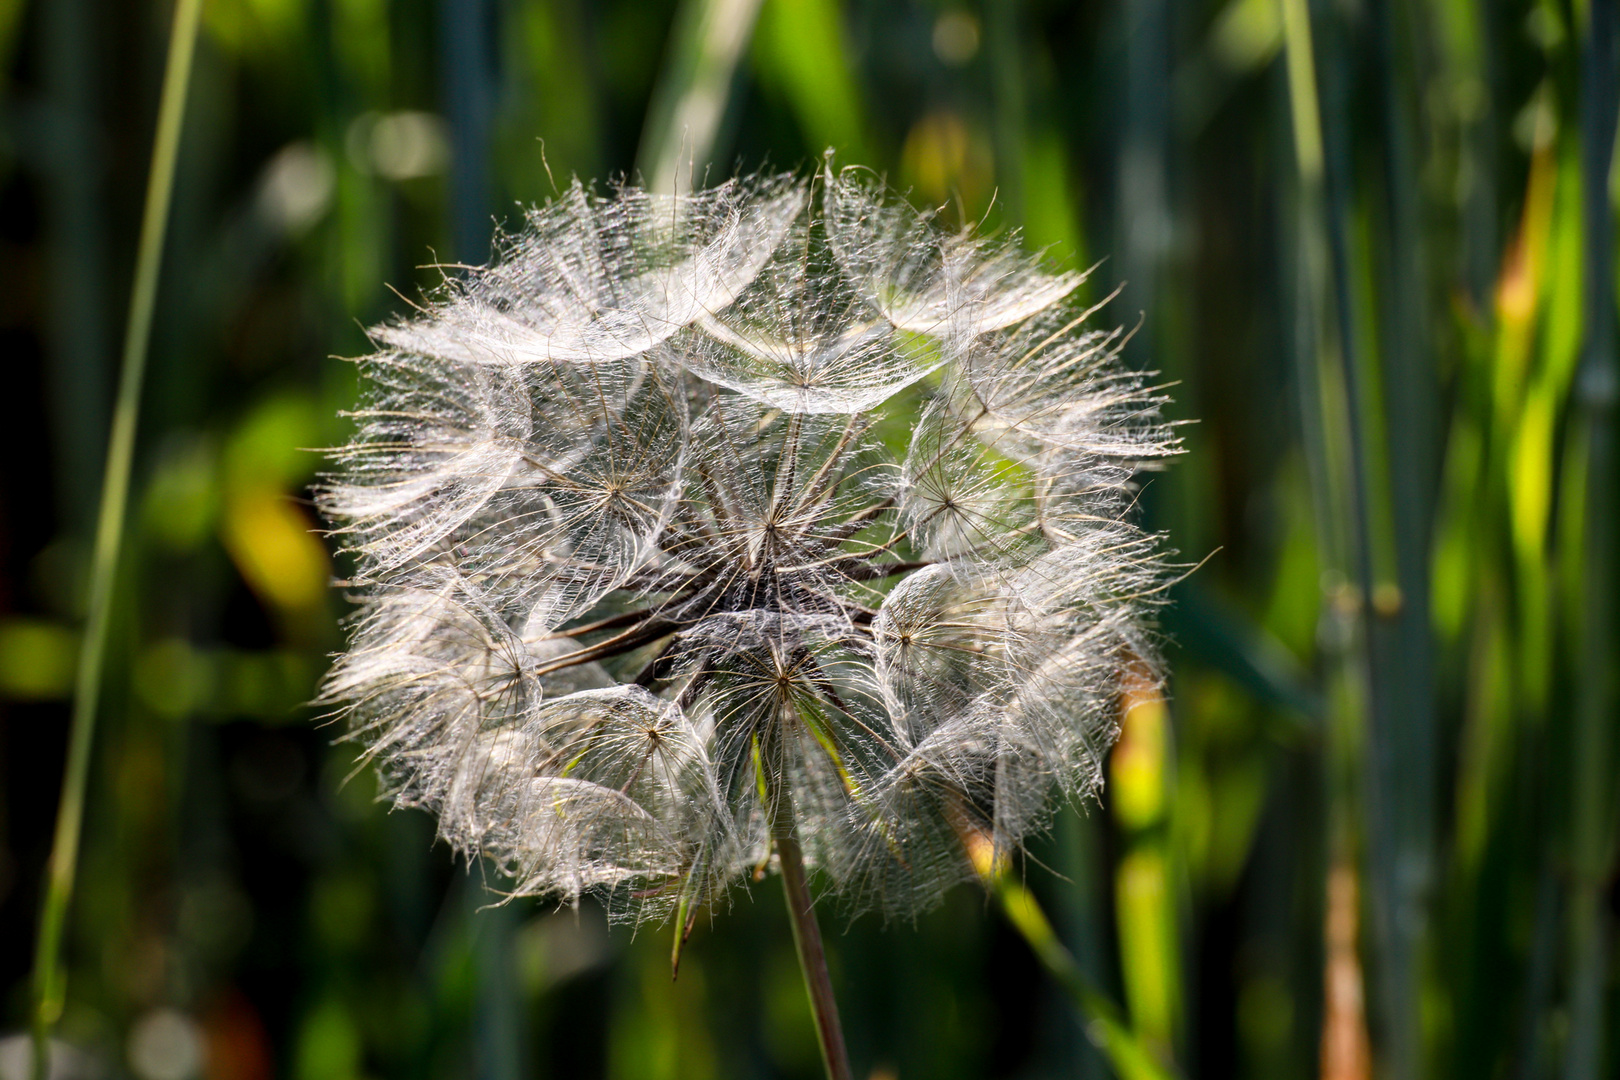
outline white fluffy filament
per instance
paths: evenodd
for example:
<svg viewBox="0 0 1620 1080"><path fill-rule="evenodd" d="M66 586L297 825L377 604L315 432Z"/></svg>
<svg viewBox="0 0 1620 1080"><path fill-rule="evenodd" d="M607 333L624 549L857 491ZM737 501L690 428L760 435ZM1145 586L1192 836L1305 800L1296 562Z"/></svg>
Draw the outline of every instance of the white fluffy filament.
<svg viewBox="0 0 1620 1080"><path fill-rule="evenodd" d="M715 899L769 855L766 791L787 790L806 856L850 906L910 915L972 872L969 843L1009 850L1042 824L1055 798L1095 792L1125 670L1153 662L1147 619L1163 586L1155 543L1125 520L1134 472L1176 449L1152 386L1118 362L1119 334L1088 330L1071 296L1082 276L1049 273L1015 243L944 231L861 171L827 169L812 182L757 176L694 195L654 196L630 187L603 198L576 184L502 242L498 260L449 282L418 317L374 330L379 351L360 360L365 397L319 501L356 563L352 640L323 685L397 803L435 811L441 836L466 855L491 857L511 878L513 895L603 896L621 918L654 918Z"/></svg>

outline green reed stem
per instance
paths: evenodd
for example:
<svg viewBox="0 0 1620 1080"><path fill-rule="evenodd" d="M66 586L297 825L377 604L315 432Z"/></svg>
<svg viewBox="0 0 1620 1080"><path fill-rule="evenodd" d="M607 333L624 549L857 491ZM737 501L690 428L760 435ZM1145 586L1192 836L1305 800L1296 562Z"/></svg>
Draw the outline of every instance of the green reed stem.
<svg viewBox="0 0 1620 1080"><path fill-rule="evenodd" d="M49 1035L63 1008L65 982L60 961L62 935L74 884L95 721L110 624L116 569L122 546L135 434L179 144L202 0L176 0L124 344L119 386L112 419L91 569L87 620L78 661L67 759L56 827L41 909L34 964L33 1071L36 1080L44 1080L49 1071Z"/></svg>
<svg viewBox="0 0 1620 1080"><path fill-rule="evenodd" d="M761 0L687 0L679 7L672 41L645 121L637 164L649 189L662 192L687 191L701 185L703 171L712 161L730 99L733 77L741 54L751 39Z"/></svg>
<svg viewBox="0 0 1620 1080"><path fill-rule="evenodd" d="M1573 869L1568 931L1570 958L1570 1024L1564 1080L1596 1080L1611 1054L1614 1037L1604 992L1612 956L1613 918L1602 898L1615 876L1617 808L1614 775L1614 717L1618 689L1613 664L1616 643L1614 546L1620 523L1615 415L1620 394L1620 368L1615 358L1613 230L1609 194L1620 92L1620 18L1611 5L1593 4L1581 55L1581 129L1584 359L1576 390L1577 417L1585 435L1586 477L1580 649L1584 675L1575 694L1571 834Z"/></svg>
<svg viewBox="0 0 1620 1080"><path fill-rule="evenodd" d="M1335 866L1354 860L1358 825L1353 792L1369 682L1364 615L1372 584L1363 524L1365 520L1360 439L1350 430L1358 417L1353 399L1356 375L1350 355L1348 292L1344 285L1342 211L1329 205L1327 136L1324 127L1317 52L1308 0L1282 0L1283 34L1297 178L1297 205L1294 210L1296 267L1294 367L1302 446L1310 475L1317 542L1323 565L1346 583L1324 597L1323 626L1336 632L1324 636L1327 670L1325 733L1327 861L1319 867L1325 893ZM1352 1039L1365 1031L1365 1013L1359 1004L1341 1020L1353 1023ZM1325 1016L1322 1038L1329 1036Z"/></svg>
<svg viewBox="0 0 1620 1080"><path fill-rule="evenodd" d="M1179 1073L1159 1057L1134 1031L1120 1006L1093 984L1060 939L1031 891L1004 869L990 872L985 882L1011 924L1025 940L1048 973L1071 1000L1083 1018L1088 1038L1105 1054L1122 1080L1177 1080Z"/></svg>

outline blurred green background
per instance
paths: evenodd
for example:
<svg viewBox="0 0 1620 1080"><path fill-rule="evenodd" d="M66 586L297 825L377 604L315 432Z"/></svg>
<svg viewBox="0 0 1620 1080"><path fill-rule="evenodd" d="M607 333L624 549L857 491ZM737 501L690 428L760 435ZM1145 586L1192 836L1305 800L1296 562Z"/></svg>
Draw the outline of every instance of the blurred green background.
<svg viewBox="0 0 1620 1080"><path fill-rule="evenodd" d="M1014 228L1058 265L1100 265L1086 286L1095 299L1127 283L1101 318L1135 325L1126 359L1171 381L1188 453L1144 486L1143 518L1198 569L1164 617L1170 686L1128 700L1103 802L1066 811L1018 866L1080 966L1184 1077L1591 1079L1620 1075L1616 846L1620 746L1616 478L1616 9L1601 0L205 0L156 317L66 960L68 982L56 1076L159 1080L816 1077L820 1061L775 882L754 886L698 929L672 985L667 931L609 931L598 909L488 904L482 869L456 865L423 813L388 813L308 705L345 608L307 498L323 446L341 442L363 331L436 279L428 262L483 262L493 227L577 176L670 182L682 154L732 169L812 168L828 145L953 219ZM58 797L87 567L171 9L141 0L0 0L0 444L0 1035L0 1078L22 1080L35 919ZM964 886L913 925L821 912L857 1075L879 1078L1109 1077L1087 1022L984 893Z"/></svg>

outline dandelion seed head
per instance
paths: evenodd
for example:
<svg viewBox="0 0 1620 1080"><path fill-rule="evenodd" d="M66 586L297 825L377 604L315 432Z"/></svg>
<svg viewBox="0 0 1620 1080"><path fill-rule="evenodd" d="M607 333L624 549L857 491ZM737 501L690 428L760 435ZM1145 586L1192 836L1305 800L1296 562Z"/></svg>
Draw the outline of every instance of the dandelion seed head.
<svg viewBox="0 0 1620 1080"><path fill-rule="evenodd" d="M416 315L373 330L377 351L359 360L363 397L318 500L355 567L350 641L322 688L396 804L435 812L441 837L470 858L487 857L508 875L511 895L602 896L616 916L639 921L715 900L769 859L774 813L787 806L807 858L851 909L910 915L974 872L974 844L1008 852L1044 823L1057 800L1096 792L1125 673L1153 663L1150 616L1163 587L1157 543L1127 520L1134 475L1176 449L1151 382L1119 363L1120 331L1095 329L1072 295L1084 275L1052 272L1009 237L946 230L863 171L828 167L811 181L762 175L690 195L655 196L628 186L604 197L576 183L499 242L492 264L454 273Z"/></svg>

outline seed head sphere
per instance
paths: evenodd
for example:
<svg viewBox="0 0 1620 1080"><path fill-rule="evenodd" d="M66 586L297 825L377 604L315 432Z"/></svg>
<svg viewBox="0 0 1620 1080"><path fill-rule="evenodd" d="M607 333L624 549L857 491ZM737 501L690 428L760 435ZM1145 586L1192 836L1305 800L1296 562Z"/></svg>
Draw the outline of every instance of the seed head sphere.
<svg viewBox="0 0 1620 1080"><path fill-rule="evenodd" d="M426 808L453 849L497 863L515 895L601 896L616 917L639 920L697 908L769 864L775 815L788 814L808 860L849 909L912 915L974 870L969 850L1007 852L1043 823L1054 802L1095 792L1124 681L1153 668L1149 616L1163 585L1154 541L1127 521L1134 474L1176 449L1155 388L1117 362L1121 331L1092 330L1073 295L1083 275L1052 272L1011 238L945 230L862 170L828 167L811 180L756 175L691 195L655 195L629 186L603 197L577 183L498 240L495 260L446 283L415 317L373 329L354 434L319 492L320 506L355 562L350 642L323 684L396 805Z"/></svg>

